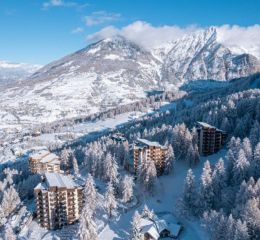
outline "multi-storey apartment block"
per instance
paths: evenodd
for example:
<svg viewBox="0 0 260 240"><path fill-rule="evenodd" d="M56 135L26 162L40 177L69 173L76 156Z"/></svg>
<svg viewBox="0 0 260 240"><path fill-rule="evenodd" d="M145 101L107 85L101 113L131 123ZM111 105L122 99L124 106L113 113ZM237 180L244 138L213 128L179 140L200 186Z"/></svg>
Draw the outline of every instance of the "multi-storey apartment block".
<svg viewBox="0 0 260 240"><path fill-rule="evenodd" d="M47 172L54 172L59 173L60 171L60 160L58 156L57 155L46 150L42 150L29 156L29 167L31 172L33 173L37 173L41 174Z"/></svg>
<svg viewBox="0 0 260 240"><path fill-rule="evenodd" d="M133 157L134 163L133 161L134 168L134 172L137 173L138 169L138 168L142 163L143 159L145 159L154 161L157 170L157 174L160 175L163 173L165 166L165 162L167 150L167 148L161 145L157 142L152 142L145 139L139 139L134 143L133 148Z"/></svg>
<svg viewBox="0 0 260 240"><path fill-rule="evenodd" d="M39 223L43 228L50 229L54 229L61 228L62 226L74 223L79 218L83 203L83 188L77 184L68 176L63 175L58 173L46 173L43 182L37 185L34 190L36 205L37 218Z"/></svg>
<svg viewBox="0 0 260 240"><path fill-rule="evenodd" d="M209 124L202 122L197 122L196 129L197 129L198 141L198 145L199 153L202 155L207 155L212 154L220 150L221 148L224 144L227 136L226 132L223 131Z"/></svg>

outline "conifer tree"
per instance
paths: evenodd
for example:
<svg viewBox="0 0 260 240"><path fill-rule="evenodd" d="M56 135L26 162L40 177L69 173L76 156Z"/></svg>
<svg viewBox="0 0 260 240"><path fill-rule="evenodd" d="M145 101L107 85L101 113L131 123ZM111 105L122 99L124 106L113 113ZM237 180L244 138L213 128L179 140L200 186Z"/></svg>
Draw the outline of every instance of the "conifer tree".
<svg viewBox="0 0 260 240"><path fill-rule="evenodd" d="M174 166L174 164L175 158L173 149L171 145L168 146L168 147L165 163L165 168L164 172L167 174L168 174L173 170Z"/></svg>
<svg viewBox="0 0 260 240"><path fill-rule="evenodd" d="M198 197L197 194L195 181L195 177L193 173L192 169L189 169L187 173L184 186L184 190L182 198L182 203L184 208L183 210L187 211L190 213L194 213L196 208L196 201Z"/></svg>
<svg viewBox="0 0 260 240"><path fill-rule="evenodd" d="M110 218L114 215L115 215L116 211L115 213L117 207L117 203L115 198L113 184L110 182L109 181L107 188L107 190L105 194L105 207L109 217Z"/></svg>
<svg viewBox="0 0 260 240"><path fill-rule="evenodd" d="M134 182L132 177L127 175L123 178L122 185L123 201L125 203L129 202L132 198L133 196L133 192Z"/></svg>
<svg viewBox="0 0 260 240"><path fill-rule="evenodd" d="M140 230L141 232L140 225L141 217L137 210L135 212L131 223L132 227L131 240L140 240L141 238Z"/></svg>
<svg viewBox="0 0 260 240"><path fill-rule="evenodd" d="M95 222L94 222L91 210L89 209L87 205L84 206L80 219L79 224L78 234L79 240L98 240L97 228Z"/></svg>
<svg viewBox="0 0 260 240"><path fill-rule="evenodd" d="M200 185L199 192L199 207L198 209L199 213L203 213L203 212L211 209L213 204L213 198L214 196L212 182L212 172L209 161L206 161L204 164L203 172L202 172Z"/></svg>
<svg viewBox="0 0 260 240"><path fill-rule="evenodd" d="M94 180L90 173L87 178L84 190L85 201L90 213L95 214L95 212L97 205L97 192L96 190Z"/></svg>
<svg viewBox="0 0 260 240"><path fill-rule="evenodd" d="M77 160L73 154L73 170L75 175L78 176L79 174L79 169Z"/></svg>

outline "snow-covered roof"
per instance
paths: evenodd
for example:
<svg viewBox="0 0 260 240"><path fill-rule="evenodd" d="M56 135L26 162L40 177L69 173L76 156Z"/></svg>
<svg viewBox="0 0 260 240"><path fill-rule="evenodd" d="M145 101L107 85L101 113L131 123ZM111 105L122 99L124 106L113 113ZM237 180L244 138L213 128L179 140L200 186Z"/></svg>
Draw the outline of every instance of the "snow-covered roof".
<svg viewBox="0 0 260 240"><path fill-rule="evenodd" d="M138 142L149 146L161 147L163 146L158 143L159 142L154 142L144 139L139 139L141 138L137 139Z"/></svg>
<svg viewBox="0 0 260 240"><path fill-rule="evenodd" d="M145 218L141 218L140 225L142 234L148 233L155 239L159 239L160 233L164 230L168 230L172 236L176 237L178 236L181 229L181 227L180 225L173 222L173 218L169 218L169 216L164 216L169 220L158 218L155 214L153 218L154 219Z"/></svg>
<svg viewBox="0 0 260 240"><path fill-rule="evenodd" d="M177 237L178 237L179 233L180 233L181 227L179 224L169 223L167 227L167 230L169 230L172 236Z"/></svg>
<svg viewBox="0 0 260 240"><path fill-rule="evenodd" d="M40 161L42 163L46 163L51 162L60 158L55 154L53 153L49 153L49 154L43 157Z"/></svg>
<svg viewBox="0 0 260 240"><path fill-rule="evenodd" d="M73 188L77 187L77 184L68 176L62 174L56 173L45 173L46 181L49 187L68 188Z"/></svg>
<svg viewBox="0 0 260 240"><path fill-rule="evenodd" d="M51 152L47 151L48 150L42 150L40 151L39 151L35 153L30 155L30 157L36 160L40 160Z"/></svg>
<svg viewBox="0 0 260 240"><path fill-rule="evenodd" d="M208 128L217 128L209 124L204 122L198 122L200 121L196 122L203 127Z"/></svg>
<svg viewBox="0 0 260 240"><path fill-rule="evenodd" d="M151 225L147 225L142 228L141 233L143 234L147 233L152 237L157 240L158 238L159 240L160 235L157 230L154 224L149 224Z"/></svg>
<svg viewBox="0 0 260 240"><path fill-rule="evenodd" d="M156 221L155 222L155 223L157 227L159 232L161 233L163 230L168 229L168 228L167 224L165 220L158 220Z"/></svg>

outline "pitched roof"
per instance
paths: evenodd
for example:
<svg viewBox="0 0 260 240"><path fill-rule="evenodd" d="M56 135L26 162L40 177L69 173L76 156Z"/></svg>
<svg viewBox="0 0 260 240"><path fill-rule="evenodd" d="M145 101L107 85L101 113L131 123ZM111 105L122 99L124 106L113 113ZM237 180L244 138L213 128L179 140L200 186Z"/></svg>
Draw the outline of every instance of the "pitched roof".
<svg viewBox="0 0 260 240"><path fill-rule="evenodd" d="M143 234L147 233L155 239L159 239L160 234L163 230L167 230L171 233L170 234L176 237L178 236L181 229L181 226L172 222L173 221L170 217L167 222L165 219L161 219L159 218L155 215L153 219L143 218L141 218L140 225L141 229L141 233Z"/></svg>
<svg viewBox="0 0 260 240"><path fill-rule="evenodd" d="M151 225L147 225L142 228L141 233L143 234L147 233L152 237L157 240L158 238L159 240L160 235L157 230L154 224L149 224Z"/></svg>

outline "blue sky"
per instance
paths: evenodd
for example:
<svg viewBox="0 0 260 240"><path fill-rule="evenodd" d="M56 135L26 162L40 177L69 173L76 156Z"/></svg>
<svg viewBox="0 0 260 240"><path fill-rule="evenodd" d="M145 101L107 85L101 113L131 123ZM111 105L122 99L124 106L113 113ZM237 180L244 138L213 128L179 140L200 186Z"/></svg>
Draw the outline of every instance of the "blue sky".
<svg viewBox="0 0 260 240"><path fill-rule="evenodd" d="M260 1L256 0L182 0L91 0L84 1L79 0L0 0L0 59L15 62L24 62L45 64L77 50L87 45L87 39L95 39L90 37L95 33L109 26L117 29L121 29L137 21L141 21L146 23L155 28L159 28L165 25L172 26L177 26L181 29L186 28L192 25L198 27L206 27L212 25L221 26L225 24L234 25L238 25L244 27L260 24Z"/></svg>

